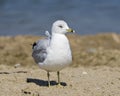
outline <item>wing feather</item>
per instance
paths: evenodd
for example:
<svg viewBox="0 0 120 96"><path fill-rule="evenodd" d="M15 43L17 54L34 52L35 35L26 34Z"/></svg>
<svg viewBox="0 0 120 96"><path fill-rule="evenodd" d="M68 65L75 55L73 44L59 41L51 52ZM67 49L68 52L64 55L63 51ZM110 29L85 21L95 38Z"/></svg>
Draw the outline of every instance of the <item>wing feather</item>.
<svg viewBox="0 0 120 96"><path fill-rule="evenodd" d="M47 55L47 47L49 46L50 40L51 39L42 39L44 40L39 40L33 44L33 49L32 56L34 59L36 63L42 62L46 59Z"/></svg>

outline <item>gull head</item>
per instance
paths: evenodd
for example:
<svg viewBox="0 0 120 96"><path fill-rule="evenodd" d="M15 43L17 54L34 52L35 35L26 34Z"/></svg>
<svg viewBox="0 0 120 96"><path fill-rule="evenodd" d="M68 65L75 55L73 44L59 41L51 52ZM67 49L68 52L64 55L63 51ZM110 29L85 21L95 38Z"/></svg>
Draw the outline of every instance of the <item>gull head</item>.
<svg viewBox="0 0 120 96"><path fill-rule="evenodd" d="M65 34L66 33L75 32L73 29L69 28L69 27L65 21L61 20L58 20L54 22L52 26L52 33Z"/></svg>

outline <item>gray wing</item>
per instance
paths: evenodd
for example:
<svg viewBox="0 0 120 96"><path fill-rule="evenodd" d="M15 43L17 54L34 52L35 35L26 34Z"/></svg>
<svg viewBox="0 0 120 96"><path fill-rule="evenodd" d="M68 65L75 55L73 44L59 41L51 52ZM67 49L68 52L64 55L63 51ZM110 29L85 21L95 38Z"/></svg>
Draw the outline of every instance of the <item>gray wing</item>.
<svg viewBox="0 0 120 96"><path fill-rule="evenodd" d="M32 56L34 59L36 63L40 63L41 61L41 63L46 59L47 55L47 47L49 47L50 41L50 39L46 38L48 39L39 40L33 44L32 50L33 48Z"/></svg>

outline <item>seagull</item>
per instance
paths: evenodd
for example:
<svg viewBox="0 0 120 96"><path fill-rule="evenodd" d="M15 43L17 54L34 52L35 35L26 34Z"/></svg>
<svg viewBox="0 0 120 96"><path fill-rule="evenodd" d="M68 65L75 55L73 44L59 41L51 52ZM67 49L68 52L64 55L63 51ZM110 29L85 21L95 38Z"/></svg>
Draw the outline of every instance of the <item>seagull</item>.
<svg viewBox="0 0 120 96"><path fill-rule="evenodd" d="M72 63L72 55L70 46L68 38L64 35L67 33L72 33L76 32L72 29L68 27L67 23L63 20L58 20L54 22L52 26L51 33L51 34L47 31L45 32L46 38L39 40L33 44L32 49L33 49L32 56L34 60L39 66L40 68L45 70L47 71L48 83L48 87L50 87L50 72L57 72L58 81L58 85L60 85L60 71L64 68L68 66Z"/></svg>

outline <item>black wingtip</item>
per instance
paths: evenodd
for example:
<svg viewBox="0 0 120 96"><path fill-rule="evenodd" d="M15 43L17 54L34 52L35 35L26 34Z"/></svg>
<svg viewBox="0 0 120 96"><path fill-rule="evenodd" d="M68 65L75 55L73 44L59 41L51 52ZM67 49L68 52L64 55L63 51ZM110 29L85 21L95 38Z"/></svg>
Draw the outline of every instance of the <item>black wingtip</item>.
<svg viewBox="0 0 120 96"><path fill-rule="evenodd" d="M35 49L33 48L37 45L35 41L32 45L32 49Z"/></svg>

